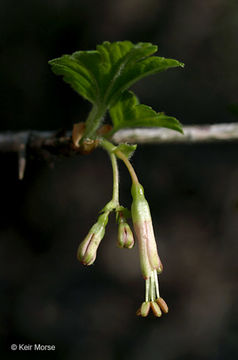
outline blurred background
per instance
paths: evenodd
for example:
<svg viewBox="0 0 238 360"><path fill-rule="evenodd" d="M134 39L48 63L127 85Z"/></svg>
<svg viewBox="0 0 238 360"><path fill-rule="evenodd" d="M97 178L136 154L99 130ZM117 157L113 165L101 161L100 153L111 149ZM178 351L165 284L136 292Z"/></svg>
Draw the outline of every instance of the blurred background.
<svg viewBox="0 0 238 360"><path fill-rule="evenodd" d="M28 158L24 181L17 180L17 154L0 154L1 172L0 183L0 335L1 359L25 359L26 352L11 352L9 344L49 344L57 346L55 351L30 352L30 356L40 358L76 360L80 359L127 360L157 359L162 360L212 360L235 359L238 355L237 266L238 212L238 143L219 144L139 146L132 160L150 204L160 253L164 266L164 272L160 277L161 293L168 303L171 312L161 318L136 318L135 313L144 298L144 282L140 273L137 246L132 250L120 249L116 246L117 229L112 215L95 264L91 267L85 267L76 260L76 248L97 218L98 212L111 197L111 168L107 155L100 148L89 156L78 155L72 158L59 158L47 162L40 157ZM238 103L238 0L119 0L38 0L28 1L0 0L0 131L71 129L73 122L84 121L91 106L76 94L62 79L53 75L47 63L50 59L79 50L88 50L105 40L149 41L159 46L159 55L180 60L186 64L185 69L175 69L141 81L133 88L142 102L179 119L184 125L234 122L238 119L229 111L231 104ZM130 178L121 165L121 203L130 208Z"/></svg>

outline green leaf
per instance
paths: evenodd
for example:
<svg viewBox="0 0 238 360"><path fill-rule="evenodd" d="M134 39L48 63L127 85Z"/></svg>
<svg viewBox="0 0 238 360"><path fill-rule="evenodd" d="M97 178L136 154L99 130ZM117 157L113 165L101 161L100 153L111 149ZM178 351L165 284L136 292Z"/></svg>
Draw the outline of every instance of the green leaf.
<svg viewBox="0 0 238 360"><path fill-rule="evenodd" d="M173 67L184 66L184 64L172 59L166 59L162 57L156 57L154 56L149 58L145 58L132 64L125 69L115 81L113 87L111 96L109 97L109 101L110 105L114 105L118 98L125 90L129 88L135 83L141 79L147 76L161 72Z"/></svg>
<svg viewBox="0 0 238 360"><path fill-rule="evenodd" d="M63 55L62 57L51 60L49 63L52 67L52 71L57 75L62 75L65 82L69 83L76 92L88 100L93 104L100 100L99 77L99 72L100 56L97 51L80 51L70 55Z"/></svg>
<svg viewBox="0 0 238 360"><path fill-rule="evenodd" d="M137 147L137 145L135 144L133 145L125 143L123 143L119 145L115 148L114 152L116 152L117 150L121 151L129 160L131 158Z"/></svg>
<svg viewBox="0 0 238 360"><path fill-rule="evenodd" d="M185 66L181 62L171 59L167 59L160 57L152 56L157 50L157 46L147 43L142 43L134 44L129 41L122 41L111 43L106 41L97 46L96 50L92 51L78 51L70 55L66 55L49 61L53 72L58 75L62 75L64 80L71 85L74 90L94 105L94 109L87 120L85 134L82 140L87 136L94 136L96 131L100 125L106 112L110 107L115 105L123 92L136 82L146 76L160 72L172 67Z"/></svg>
<svg viewBox="0 0 238 360"><path fill-rule="evenodd" d="M182 126L176 118L168 116L161 112L158 113L148 106L140 104L138 99L133 92L129 91L125 91L121 96L120 100L110 109L110 115L114 126L112 131L110 135L123 128L148 127L160 127L169 128L177 131L183 134Z"/></svg>
<svg viewBox="0 0 238 360"><path fill-rule="evenodd" d="M183 66L183 64L175 60L158 57L149 57L157 51L157 46L147 43L142 43L134 44L129 41L121 41L112 43L108 42L104 42L100 45L98 45L96 51L78 51L70 55L65 55L59 58L54 59L48 62L52 67L53 72L58 75L62 75L65 81L71 85L79 94L94 104L103 102L109 107L111 103L115 102L122 92L143 77L165 70L171 67Z"/></svg>

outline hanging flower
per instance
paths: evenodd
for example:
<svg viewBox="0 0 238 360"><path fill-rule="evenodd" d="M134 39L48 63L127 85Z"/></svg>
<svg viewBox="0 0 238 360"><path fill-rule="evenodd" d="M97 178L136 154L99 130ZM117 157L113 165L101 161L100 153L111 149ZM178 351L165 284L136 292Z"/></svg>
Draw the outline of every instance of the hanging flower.
<svg viewBox="0 0 238 360"><path fill-rule="evenodd" d="M105 234L105 229L106 225L107 225L109 212L104 212L104 213L100 215L96 223L93 225L88 234L79 246L78 249L77 254L77 258L85 265L92 265L96 259L96 255L98 247Z"/></svg>
<svg viewBox="0 0 238 360"><path fill-rule="evenodd" d="M126 218L124 217L123 212L120 211L118 214L118 221L117 219L118 225L118 246L121 248L132 248L134 245L134 239L133 234L128 223L126 222Z"/></svg>
<svg viewBox="0 0 238 360"><path fill-rule="evenodd" d="M142 274L145 279L145 300L136 314L140 315L144 317L148 315L150 308L151 308L155 316L160 317L162 313L161 310L166 313L168 312L168 307L164 300L160 297L158 277L157 274L162 272L163 268L161 261L158 254L150 211L148 203L144 196L143 186L136 182L133 182L131 191L133 200L131 212L133 223L139 246L140 260Z"/></svg>

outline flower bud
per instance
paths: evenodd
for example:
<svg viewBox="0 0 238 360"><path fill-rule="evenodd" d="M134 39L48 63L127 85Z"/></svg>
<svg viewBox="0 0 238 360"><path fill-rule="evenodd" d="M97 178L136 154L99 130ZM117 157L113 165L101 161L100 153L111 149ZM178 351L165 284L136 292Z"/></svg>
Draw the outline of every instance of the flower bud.
<svg viewBox="0 0 238 360"><path fill-rule="evenodd" d="M119 212L118 217L118 246L121 248L132 248L134 244L134 239L133 234L130 228L130 227L126 221L125 217L124 217L122 212Z"/></svg>
<svg viewBox="0 0 238 360"><path fill-rule="evenodd" d="M120 223L118 227L118 246L122 248L132 248L134 245L134 239L133 234L131 230L129 225L126 223Z"/></svg>
<svg viewBox="0 0 238 360"><path fill-rule="evenodd" d="M155 269L159 272L163 271L162 270L162 264L158 255L156 242L155 240L152 222L149 206L144 196L144 191L142 186L138 183L133 183L132 186L131 191L133 199L131 210L132 219L139 246L140 258L141 267L143 276L147 279L150 277L151 272Z"/></svg>
<svg viewBox="0 0 238 360"><path fill-rule="evenodd" d="M98 221L93 225L85 239L81 243L78 248L77 254L77 258L85 265L89 265L93 264L96 258L96 255L98 247L105 234L105 228L107 224L108 220L108 212L106 212L99 216Z"/></svg>

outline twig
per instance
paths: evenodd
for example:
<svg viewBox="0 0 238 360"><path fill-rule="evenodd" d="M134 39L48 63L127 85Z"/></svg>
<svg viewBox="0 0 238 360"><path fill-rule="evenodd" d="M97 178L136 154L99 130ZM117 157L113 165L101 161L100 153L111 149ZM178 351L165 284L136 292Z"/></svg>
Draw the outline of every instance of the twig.
<svg viewBox="0 0 238 360"><path fill-rule="evenodd" d="M184 126L184 135L168 129L155 128L133 129L128 129L119 131L114 135L112 140L116 143L125 142L129 143L150 144L180 143L185 144L194 143L225 142L238 141L238 123L221 124L192 126ZM67 156L71 156L78 153L78 149L74 148L71 138L71 132L37 131L15 132L0 133L0 152L14 152L18 153L19 175L19 180L23 179L26 165L26 155L41 157L47 160L60 155Z"/></svg>
<svg viewBox="0 0 238 360"><path fill-rule="evenodd" d="M119 131L114 135L112 140L116 143L122 142L146 144L180 143L196 143L219 142L229 142L238 140L238 123L228 123L224 124L184 126L184 135L169 129L154 128L134 129L128 129ZM72 147L71 136L71 132L57 133L54 131L24 131L22 132L14 132L0 133L0 152L18 152L22 150L22 144L27 144L28 152L33 151L47 150L55 155L63 155L78 152Z"/></svg>
<svg viewBox="0 0 238 360"><path fill-rule="evenodd" d="M203 125L185 126L183 127L184 131L184 135L169 129L156 128L138 129L134 129L122 130L115 134L113 140L117 143L125 141L131 143L151 144L174 143L201 143L225 141L238 141L238 123L228 123L226 124Z"/></svg>

